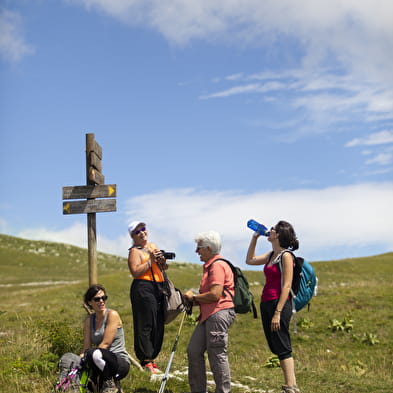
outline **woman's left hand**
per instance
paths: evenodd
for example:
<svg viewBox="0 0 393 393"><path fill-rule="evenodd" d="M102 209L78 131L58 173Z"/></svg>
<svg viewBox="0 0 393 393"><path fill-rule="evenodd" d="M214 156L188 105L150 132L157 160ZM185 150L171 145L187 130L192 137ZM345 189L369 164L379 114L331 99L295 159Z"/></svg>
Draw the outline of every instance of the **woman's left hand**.
<svg viewBox="0 0 393 393"><path fill-rule="evenodd" d="M276 312L275 312L271 322L271 330L274 331L278 331L280 328L280 314Z"/></svg>

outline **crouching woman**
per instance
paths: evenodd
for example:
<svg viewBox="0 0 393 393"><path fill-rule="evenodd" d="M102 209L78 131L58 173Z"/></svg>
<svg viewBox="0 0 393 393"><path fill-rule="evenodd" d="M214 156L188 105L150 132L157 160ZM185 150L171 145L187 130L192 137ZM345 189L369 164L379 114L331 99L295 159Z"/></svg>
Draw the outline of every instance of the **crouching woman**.
<svg viewBox="0 0 393 393"><path fill-rule="evenodd" d="M87 307L91 310L91 314L86 318L84 325L84 334L83 351L81 355L91 372L91 380L95 387L96 391L103 393L110 393L121 392L119 381L125 377L129 372L130 364L129 356L126 350L122 322L117 311L107 308L106 303L108 297L103 286L97 284L91 286L86 292L84 296L84 301Z"/></svg>

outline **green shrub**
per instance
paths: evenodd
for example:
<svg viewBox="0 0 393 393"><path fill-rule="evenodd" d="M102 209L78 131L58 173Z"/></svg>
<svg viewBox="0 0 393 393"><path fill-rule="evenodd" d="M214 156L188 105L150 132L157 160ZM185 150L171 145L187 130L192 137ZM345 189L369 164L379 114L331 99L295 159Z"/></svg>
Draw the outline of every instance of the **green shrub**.
<svg viewBox="0 0 393 393"><path fill-rule="evenodd" d="M83 337L81 329L77 329L70 324L63 321L54 321L52 322L42 322L42 325L46 331L46 337L44 337L49 345L49 351L54 354L60 357L65 353L70 352L79 354L81 350L81 344L83 341Z"/></svg>

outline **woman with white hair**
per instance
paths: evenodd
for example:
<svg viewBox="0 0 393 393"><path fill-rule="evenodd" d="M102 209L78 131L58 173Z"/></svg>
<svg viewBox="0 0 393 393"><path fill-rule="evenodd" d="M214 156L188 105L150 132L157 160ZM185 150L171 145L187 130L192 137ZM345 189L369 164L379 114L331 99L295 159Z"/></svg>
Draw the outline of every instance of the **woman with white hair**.
<svg viewBox="0 0 393 393"><path fill-rule="evenodd" d="M232 299L234 295L234 277L230 266L223 260L220 254L221 246L221 237L216 231L201 232L194 238L197 245L196 250L203 264L203 273L200 283L199 293L195 294L191 291L184 292L184 298L191 303L200 307L200 314L198 318L198 323L192 335L187 349L188 359L188 378L192 393L205 393L207 389L207 383L204 353L207 351L210 366L216 385L215 393L229 393L231 389L231 383L230 370L227 353L228 339L228 331L235 318L234 305Z"/></svg>
<svg viewBox="0 0 393 393"><path fill-rule="evenodd" d="M131 285L130 292L130 297L133 315L134 335L134 347L135 353L142 366L145 370L155 374L160 372L154 360L158 356L163 342L164 332L164 300L163 296L164 282L164 276L162 270L167 268L166 260L162 253L155 244L148 242L148 234L145 222L135 221L128 225L129 234L133 241L133 245L129 250L128 263L129 269L134 280Z"/></svg>

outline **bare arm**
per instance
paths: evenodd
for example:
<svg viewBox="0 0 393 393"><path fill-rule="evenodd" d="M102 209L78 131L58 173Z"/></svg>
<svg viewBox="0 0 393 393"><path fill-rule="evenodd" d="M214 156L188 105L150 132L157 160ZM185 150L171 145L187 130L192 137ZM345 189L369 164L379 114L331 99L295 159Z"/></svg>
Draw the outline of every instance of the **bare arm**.
<svg viewBox="0 0 393 393"><path fill-rule="evenodd" d="M187 301L197 303L214 303L218 301L222 295L223 291L223 286L218 284L215 284L210 287L208 292L201 293L196 295L191 291L187 291L183 296L185 297Z"/></svg>
<svg viewBox="0 0 393 393"><path fill-rule="evenodd" d="M109 349L115 337L118 327L119 329L122 325L121 320L119 314L114 310L110 310L108 313L107 322L104 333L103 339L99 345L98 344L98 348Z"/></svg>
<svg viewBox="0 0 393 393"><path fill-rule="evenodd" d="M136 248L132 248L129 250L128 261L128 265L131 275L135 278L139 277L140 276L149 270L151 266L151 262L150 258L146 260L148 261L143 262L145 254L144 252Z"/></svg>
<svg viewBox="0 0 393 393"><path fill-rule="evenodd" d="M264 254L259 256L255 256L255 251L257 240L259 236L256 232L255 233L252 237L250 243L247 253L246 262L246 264L251 265L263 265L267 263L268 263L268 257L270 253L270 252Z"/></svg>
<svg viewBox="0 0 393 393"><path fill-rule="evenodd" d="M279 300L277 304L275 312L272 319L271 326L272 330L275 331L279 330L281 312L289 296L292 284L293 272L293 257L288 251L281 256L282 262L282 288Z"/></svg>

